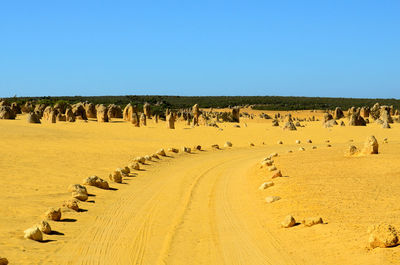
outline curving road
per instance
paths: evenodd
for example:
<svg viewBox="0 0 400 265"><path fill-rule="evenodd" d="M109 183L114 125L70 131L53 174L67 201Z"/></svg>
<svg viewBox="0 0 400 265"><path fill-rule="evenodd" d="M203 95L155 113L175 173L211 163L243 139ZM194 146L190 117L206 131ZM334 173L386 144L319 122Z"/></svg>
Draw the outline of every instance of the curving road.
<svg viewBox="0 0 400 265"><path fill-rule="evenodd" d="M90 226L84 228L79 237L69 242L57 252L57 257L62 256L62 261L54 261L54 256L48 258L58 264L124 264L250 264L255 265L276 264L295 264L290 256L284 251L280 241L262 224L266 213L261 214L260 199L255 192L257 188L248 179L248 170L268 153L265 149L247 148L218 151L206 151L195 154L179 155L175 158L165 158L160 162L145 167L146 171L140 172L138 176L129 180L129 187L120 193L119 197L99 216L95 217Z"/></svg>

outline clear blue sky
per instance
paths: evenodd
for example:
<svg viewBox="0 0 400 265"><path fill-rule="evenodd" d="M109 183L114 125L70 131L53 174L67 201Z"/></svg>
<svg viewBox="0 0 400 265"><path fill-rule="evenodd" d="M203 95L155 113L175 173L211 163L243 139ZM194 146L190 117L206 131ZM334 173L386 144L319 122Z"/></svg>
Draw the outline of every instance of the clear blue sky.
<svg viewBox="0 0 400 265"><path fill-rule="evenodd" d="M10 0L0 2L0 97L11 96L108 95L143 94L196 95L273 95L400 98L400 0L392 0L278 1L103 1L78 0L57 1Z"/></svg>

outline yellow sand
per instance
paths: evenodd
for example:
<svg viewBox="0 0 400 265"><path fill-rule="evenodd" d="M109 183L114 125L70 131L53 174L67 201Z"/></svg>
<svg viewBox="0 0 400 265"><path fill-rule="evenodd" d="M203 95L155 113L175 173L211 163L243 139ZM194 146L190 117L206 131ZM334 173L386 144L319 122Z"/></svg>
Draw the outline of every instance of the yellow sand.
<svg viewBox="0 0 400 265"><path fill-rule="evenodd" d="M230 123L219 124L220 128L206 127L191 128L179 122L174 130L167 130L164 122L155 125L150 119L147 127L136 128L120 120L101 124L91 120L87 122L44 124L28 124L24 115L13 121L0 120L0 257L7 257L11 264L400 264L400 247L369 250L367 229L369 225L386 222L400 228L399 208L400 188L400 124L393 124L391 129L383 129L374 123L364 127L345 127L323 128L320 122L301 122L307 126L294 131L284 131L280 128L271 126L271 120L242 119L240 128L234 128ZM40 221L48 207L60 207L64 200L71 198L67 188L69 184L81 183L83 178L94 175L108 180L108 173L118 167L124 166L136 156L150 154L161 148L192 146L201 144L206 151L198 151L193 154L173 154L144 166L144 171L136 171L136 177L125 178L122 184L110 183L115 190L102 190L89 186L90 202L80 203L81 208L88 210L80 213L63 210L63 222L50 222L55 234L44 235L45 243L23 239L23 231ZM360 157L344 157L350 139L360 148L368 135L375 135L380 144L380 154ZM273 160L285 177L273 180L275 185L263 191L257 190L261 183L270 180L271 172L259 168L259 162L274 151L280 155ZM300 225L286 229L279 226L287 214L292 214L298 222L305 217L321 216L326 224L307 227ZM211 144L224 145L225 141L231 141L234 147L221 150L211 150ZM323 113L293 112L294 116L305 117L315 115L321 119ZM282 200L269 204L264 202L266 196L280 196ZM381 142L386 136L389 141L388 145ZM331 147L327 147L326 140L330 140ZM304 147L306 151L298 151L299 147ZM277 140L282 140L284 144L278 145ZM247 110L250 114L261 112ZM294 144L297 139L303 143ZM306 143L309 138L313 144Z"/></svg>

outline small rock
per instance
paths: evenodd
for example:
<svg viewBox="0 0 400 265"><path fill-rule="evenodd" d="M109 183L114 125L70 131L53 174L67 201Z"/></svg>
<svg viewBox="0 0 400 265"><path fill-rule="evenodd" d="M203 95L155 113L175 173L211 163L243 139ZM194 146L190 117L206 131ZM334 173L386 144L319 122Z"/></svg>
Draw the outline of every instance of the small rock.
<svg viewBox="0 0 400 265"><path fill-rule="evenodd" d="M268 166L269 166L273 165L273 160L265 160L261 162L261 167Z"/></svg>
<svg viewBox="0 0 400 265"><path fill-rule="evenodd" d="M122 183L122 174L121 169L117 169L115 170L111 173L109 175L109 179L113 181L114 182L118 183Z"/></svg>
<svg viewBox="0 0 400 265"><path fill-rule="evenodd" d="M265 198L265 201L268 203L272 203L281 199L279 196L269 196Z"/></svg>
<svg viewBox="0 0 400 265"><path fill-rule="evenodd" d="M137 157L136 156L135 161L139 163L144 164L146 160L145 157Z"/></svg>
<svg viewBox="0 0 400 265"><path fill-rule="evenodd" d="M46 234L50 234L52 230L51 231L51 227L50 224L46 221L41 221L37 226L41 232Z"/></svg>
<svg viewBox="0 0 400 265"><path fill-rule="evenodd" d="M144 160L148 161L152 161L152 157L149 155L147 155L143 157L146 159Z"/></svg>
<svg viewBox="0 0 400 265"><path fill-rule="evenodd" d="M78 201L76 200L66 200L65 202L64 200L63 207L69 208L67 209L71 209L75 211L79 211L80 209L78 203Z"/></svg>
<svg viewBox="0 0 400 265"><path fill-rule="evenodd" d="M164 150L165 149L161 149L157 151L156 154L162 156L166 156L166 154Z"/></svg>
<svg viewBox="0 0 400 265"><path fill-rule="evenodd" d="M352 156L358 154L359 152L357 147L353 145L350 145L347 151L347 155L350 156Z"/></svg>
<svg viewBox="0 0 400 265"><path fill-rule="evenodd" d="M201 151L201 146L200 145L196 145L196 147L195 145L193 149Z"/></svg>
<svg viewBox="0 0 400 265"><path fill-rule="evenodd" d="M265 182L261 184L259 188L259 190L263 190L274 185L274 183L272 182Z"/></svg>
<svg viewBox="0 0 400 265"><path fill-rule="evenodd" d="M35 226L35 227L30 228L24 231L24 238L33 240L38 241L42 241L43 239L43 235L39 228Z"/></svg>
<svg viewBox="0 0 400 265"><path fill-rule="evenodd" d="M253 147L254 145L254 143L248 143L250 144L248 145Z"/></svg>
<svg viewBox="0 0 400 265"><path fill-rule="evenodd" d="M187 147L182 147L182 151L187 153L191 153L191 148Z"/></svg>
<svg viewBox="0 0 400 265"><path fill-rule="evenodd" d="M305 151L305 148L301 147L300 146L299 151Z"/></svg>
<svg viewBox="0 0 400 265"><path fill-rule="evenodd" d="M180 151L178 149L174 148L169 148L168 151L170 152L177 153Z"/></svg>
<svg viewBox="0 0 400 265"><path fill-rule="evenodd" d="M312 146L312 149L317 149L317 147L316 146Z"/></svg>
<svg viewBox="0 0 400 265"><path fill-rule="evenodd" d="M296 222L293 216L289 215L284 218L284 219L281 223L282 227L286 228L293 227L296 223Z"/></svg>
<svg viewBox="0 0 400 265"><path fill-rule="evenodd" d="M219 145L218 144L214 144L210 146L212 147L211 148L215 149L219 149Z"/></svg>
<svg viewBox="0 0 400 265"><path fill-rule="evenodd" d="M61 218L61 212L60 208L57 209L51 208L47 211L46 211L45 215L46 219L55 221L59 221Z"/></svg>
<svg viewBox="0 0 400 265"><path fill-rule="evenodd" d="M227 141L224 146L225 147L232 147L232 143L228 141Z"/></svg>
<svg viewBox="0 0 400 265"><path fill-rule="evenodd" d="M275 157L279 156L278 155L278 153L272 153L271 155L270 153L270 158Z"/></svg>
<svg viewBox="0 0 400 265"><path fill-rule="evenodd" d="M130 172L130 168L126 166L120 169L120 170L123 175L128 176Z"/></svg>
<svg viewBox="0 0 400 265"><path fill-rule="evenodd" d="M85 185L94 186L103 189L109 189L109 187L108 182L96 176L91 176L83 180L83 184Z"/></svg>
<svg viewBox="0 0 400 265"><path fill-rule="evenodd" d="M323 221L321 217L309 217L311 218L307 218L302 221L302 222L304 225L309 227L317 224L323 224Z"/></svg>
<svg viewBox="0 0 400 265"><path fill-rule="evenodd" d="M277 170L276 166L272 166L268 168L268 171L273 171Z"/></svg>
<svg viewBox="0 0 400 265"><path fill-rule="evenodd" d="M278 141L277 144L283 144L283 141Z"/></svg>
<svg viewBox="0 0 400 265"><path fill-rule="evenodd" d="M273 178L282 177L282 174L280 170L276 172L272 177Z"/></svg>
<svg viewBox="0 0 400 265"><path fill-rule="evenodd" d="M8 265L8 260L9 259L5 258L0 257L0 265Z"/></svg>
<svg viewBox="0 0 400 265"><path fill-rule="evenodd" d="M296 140L296 144L300 144L302 142L300 140Z"/></svg>
<svg viewBox="0 0 400 265"><path fill-rule="evenodd" d="M130 164L130 168L134 169L135 170L139 170L140 168L140 167L139 163L135 162Z"/></svg>
<svg viewBox="0 0 400 265"><path fill-rule="evenodd" d="M72 198L77 199L81 201L86 201L88 198L88 194L86 193L81 192L77 191L76 192L72 192Z"/></svg>
<svg viewBox="0 0 400 265"><path fill-rule="evenodd" d="M68 187L68 191L71 192L77 192L86 193L87 195L87 190L85 186L78 184L72 184Z"/></svg>
<svg viewBox="0 0 400 265"><path fill-rule="evenodd" d="M368 232L370 234L369 239L369 244L371 248L375 248L378 247L383 248L395 246L399 244L398 233L395 228L391 225L385 224L381 224L369 227Z"/></svg>
<svg viewBox="0 0 400 265"><path fill-rule="evenodd" d="M308 141L307 139L307 143L312 143L312 140L309 139Z"/></svg>

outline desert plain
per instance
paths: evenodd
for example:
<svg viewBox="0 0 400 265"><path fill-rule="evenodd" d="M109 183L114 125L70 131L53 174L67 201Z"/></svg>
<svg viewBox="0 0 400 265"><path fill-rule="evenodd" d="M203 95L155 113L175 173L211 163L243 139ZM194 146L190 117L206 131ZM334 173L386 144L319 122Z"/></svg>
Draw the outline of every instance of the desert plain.
<svg viewBox="0 0 400 265"><path fill-rule="evenodd" d="M122 119L113 119L107 123L100 123L91 117L86 121L32 124L27 122L27 114L17 115L16 120L0 120L0 257L8 258L9 264L265 264L400 264L400 247L370 248L368 227L384 223L400 229L400 123L392 123L389 130L374 122L362 126L348 126L348 117L340 118L346 126L323 127L324 111L291 111L291 116L306 119L315 115L316 121L303 120L296 130L283 130L281 126L272 126L272 119L259 118L262 112L272 117L279 112L240 109L254 117L241 117L239 123L223 122L213 126L192 126L177 120L174 129L168 129L165 121L154 122L149 119L146 126L136 127ZM94 175L108 181L111 188L107 190L87 185L89 199L78 204L81 210L75 211L63 206L63 202L72 198L67 186L82 183L83 179ZM49 234L43 234L43 241L24 239L24 231L42 220L45 212L52 207L61 208L62 216L60 221L48 221L53 231ZM154 154L160 147L166 151L166 155L153 158L123 177L122 183L112 182L108 176L113 170L132 164L137 157ZM346 156L350 144L362 148L367 138L372 135L378 140L379 154ZM301 220L319 216L324 222L308 227ZM296 221L293 227L284 228L281 223L290 214ZM261 166L261 162L272 154L274 170ZM268 204L265 199L271 196L280 197L277 201ZM274 185L260 190L260 184L272 181ZM283 177L271 178L279 169ZM182 147L191 147L191 152L183 152ZM289 113L279 110L281 117ZM175 147L179 153L167 151ZM225 146L226 141L233 143L231 147ZM194 149L199 144L202 150Z"/></svg>

